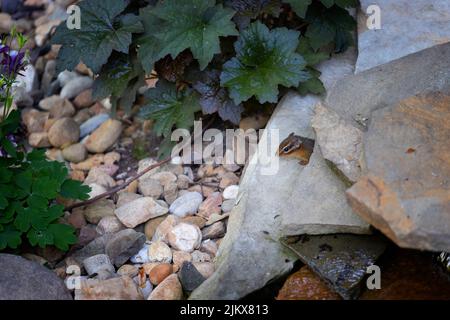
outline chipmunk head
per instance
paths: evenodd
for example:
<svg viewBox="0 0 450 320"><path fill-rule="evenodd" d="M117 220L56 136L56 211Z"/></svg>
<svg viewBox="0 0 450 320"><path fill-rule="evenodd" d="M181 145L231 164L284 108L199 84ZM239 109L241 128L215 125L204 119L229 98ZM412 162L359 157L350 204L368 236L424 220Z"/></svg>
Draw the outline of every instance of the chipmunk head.
<svg viewBox="0 0 450 320"><path fill-rule="evenodd" d="M277 154L278 156L283 155L287 155L292 152L301 148L302 144L302 142L301 137L297 136L296 137L294 133L291 133L287 138L283 140L279 146Z"/></svg>

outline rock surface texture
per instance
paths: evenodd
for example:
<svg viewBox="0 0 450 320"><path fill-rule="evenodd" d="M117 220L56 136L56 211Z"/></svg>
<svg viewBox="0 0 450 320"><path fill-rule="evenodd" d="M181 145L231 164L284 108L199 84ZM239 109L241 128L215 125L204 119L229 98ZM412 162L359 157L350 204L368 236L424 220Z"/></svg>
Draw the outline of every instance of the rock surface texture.
<svg viewBox="0 0 450 320"><path fill-rule="evenodd" d="M450 251L450 151L448 147L450 115L450 96L439 93L430 93L409 98L393 106L380 109L373 112L371 122L364 143L365 155L369 174L363 178L347 192L351 205L358 214L402 247L436 251Z"/></svg>

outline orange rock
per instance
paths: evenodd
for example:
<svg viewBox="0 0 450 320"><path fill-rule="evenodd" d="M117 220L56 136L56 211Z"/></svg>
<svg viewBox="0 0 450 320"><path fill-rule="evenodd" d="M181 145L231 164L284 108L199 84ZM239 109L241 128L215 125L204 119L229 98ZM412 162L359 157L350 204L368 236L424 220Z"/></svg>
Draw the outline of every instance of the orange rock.
<svg viewBox="0 0 450 320"><path fill-rule="evenodd" d="M159 284L166 278L173 273L173 268L171 264L165 263L163 263L158 265L151 269L149 273L149 277L150 281L153 285L157 285Z"/></svg>
<svg viewBox="0 0 450 320"><path fill-rule="evenodd" d="M289 277L280 291L276 299L279 300L341 300L341 297L327 286L324 281L315 274L306 266L303 266L300 270Z"/></svg>

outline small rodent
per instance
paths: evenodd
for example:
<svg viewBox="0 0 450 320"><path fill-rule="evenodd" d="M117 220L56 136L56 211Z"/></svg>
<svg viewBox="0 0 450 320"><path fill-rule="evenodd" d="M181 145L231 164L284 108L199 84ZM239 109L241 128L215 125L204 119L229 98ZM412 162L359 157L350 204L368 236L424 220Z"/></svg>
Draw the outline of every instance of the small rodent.
<svg viewBox="0 0 450 320"><path fill-rule="evenodd" d="M299 163L304 166L308 164L314 149L315 142L314 140L296 135L292 132L287 138L282 141L278 149L277 154L278 156L286 158L295 158L300 160Z"/></svg>

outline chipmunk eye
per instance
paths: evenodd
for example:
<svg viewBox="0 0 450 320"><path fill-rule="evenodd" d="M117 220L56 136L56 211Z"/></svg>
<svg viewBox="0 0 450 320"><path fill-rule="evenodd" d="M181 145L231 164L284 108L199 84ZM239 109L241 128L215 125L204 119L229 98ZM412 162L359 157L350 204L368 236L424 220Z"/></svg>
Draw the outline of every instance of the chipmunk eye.
<svg viewBox="0 0 450 320"><path fill-rule="evenodd" d="M290 148L288 147L284 147L283 150L283 152L287 153L288 151L289 153Z"/></svg>

